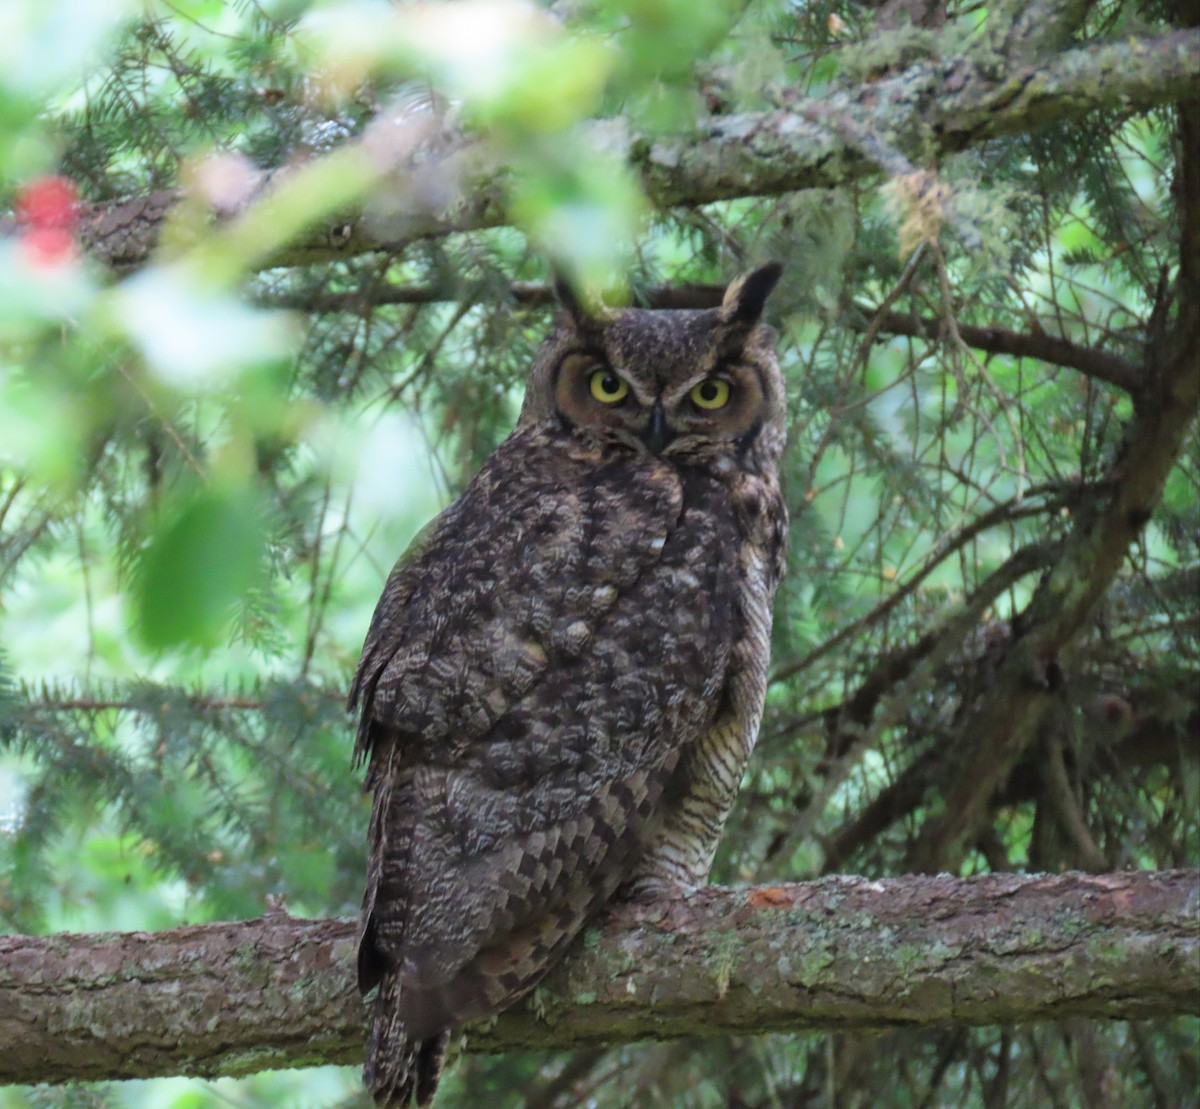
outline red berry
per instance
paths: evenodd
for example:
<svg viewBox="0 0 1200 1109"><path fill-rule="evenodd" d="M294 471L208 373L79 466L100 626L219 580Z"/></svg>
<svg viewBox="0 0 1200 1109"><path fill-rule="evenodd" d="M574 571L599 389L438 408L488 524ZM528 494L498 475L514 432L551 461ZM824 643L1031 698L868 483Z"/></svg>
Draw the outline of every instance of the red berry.
<svg viewBox="0 0 1200 1109"><path fill-rule="evenodd" d="M78 200L76 189L71 181L61 176L48 176L33 180L25 185L17 195L15 209L20 222L31 229L53 229L70 230L76 221Z"/></svg>
<svg viewBox="0 0 1200 1109"><path fill-rule="evenodd" d="M15 204L16 215L22 228L21 244L34 266L49 266L69 259L73 256L75 244L73 234L78 212L78 197L74 184L63 176L47 176L30 181L18 193Z"/></svg>

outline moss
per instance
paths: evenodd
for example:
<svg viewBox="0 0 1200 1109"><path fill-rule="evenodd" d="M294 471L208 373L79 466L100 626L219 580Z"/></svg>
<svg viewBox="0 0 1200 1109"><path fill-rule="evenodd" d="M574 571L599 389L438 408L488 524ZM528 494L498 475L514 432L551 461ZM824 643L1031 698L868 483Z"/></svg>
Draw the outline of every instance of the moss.
<svg viewBox="0 0 1200 1109"><path fill-rule="evenodd" d="M237 945L231 953L229 961L233 967L239 971L252 972L264 962L256 944L252 942L246 942Z"/></svg>
<svg viewBox="0 0 1200 1109"><path fill-rule="evenodd" d="M800 961L800 979L806 982L823 977L823 973L835 963L835 957L832 950L823 946L817 946L805 951Z"/></svg>
<svg viewBox="0 0 1200 1109"><path fill-rule="evenodd" d="M843 72L847 81L861 81L886 70L905 69L919 61L936 58L938 54L938 35L930 30L907 26L892 30L875 33L860 43L846 48L842 54Z"/></svg>
<svg viewBox="0 0 1200 1109"><path fill-rule="evenodd" d="M728 932L721 937L713 956L714 978L718 998L724 998L728 990L736 960L737 953L740 943L736 933Z"/></svg>

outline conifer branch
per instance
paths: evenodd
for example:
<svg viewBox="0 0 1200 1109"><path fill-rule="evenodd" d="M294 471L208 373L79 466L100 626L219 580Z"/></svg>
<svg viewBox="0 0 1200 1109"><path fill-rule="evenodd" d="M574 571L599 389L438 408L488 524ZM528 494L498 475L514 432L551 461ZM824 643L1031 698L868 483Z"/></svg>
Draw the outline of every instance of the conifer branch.
<svg viewBox="0 0 1200 1109"><path fill-rule="evenodd" d="M959 335L967 345L986 353L1038 359L1048 364L1073 369L1133 394L1138 389L1140 380L1137 366L1121 357L1038 330L1024 333L997 327L982 327L958 322ZM345 312L364 315L382 306L419 305L466 299L474 295L471 288L407 284L378 286L354 292L300 292L264 293L257 298L261 306L314 313ZM680 286L660 285L637 291L635 305L657 309L699 309L719 306L725 286L713 284L689 284ZM943 324L937 319L889 310L879 319L878 334L939 339ZM554 291L547 283L513 282L505 294L516 304L533 308L553 303Z"/></svg>
<svg viewBox="0 0 1200 1109"><path fill-rule="evenodd" d="M962 340L969 346L987 353L1037 359L1046 363L1076 370L1099 381L1105 382L1132 394L1140 388L1141 378L1137 366L1118 356L1040 331L1026 333L995 327L980 327L958 322L957 327ZM936 340L941 333L942 323L936 319L891 311L884 315L879 329L883 333Z"/></svg>
<svg viewBox="0 0 1200 1109"><path fill-rule="evenodd" d="M1135 395L1135 414L1103 480L1073 509L1071 534L1064 541L1063 554L1014 623L1020 628L996 666L994 681L960 724L961 749L971 752L947 794L944 812L928 815L908 861L914 870L935 871L955 867L986 821L989 802L1018 760L1033 743L1064 679L1058 656L1069 648L1116 577L1160 501L1168 475L1175 466L1200 412L1200 375L1196 370L1196 352L1200 347L1200 136L1200 101L1182 103L1176 116L1181 168L1174 189L1180 214L1179 271L1172 287L1162 289L1140 377L1143 383ZM1170 302L1178 308L1168 323Z"/></svg>
<svg viewBox="0 0 1200 1109"><path fill-rule="evenodd" d="M950 154L995 138L1072 120L1106 109L1131 113L1178 101L1188 96L1200 77L1200 30L1190 29L1067 50L1053 58L1019 62L1008 69L992 54L976 59L958 54L959 44L946 42L944 58L934 55L889 76L811 102L796 96L778 111L712 117L694 135L661 137L630 136L611 120L592 123L592 141L624 158L640 176L648 196L658 207L691 206L741 197L772 195L803 189L840 187L878 172L877 159L846 136L813 120L814 112L852 120L889 146L915 131L927 137L929 154ZM340 219L301 238L267 263L271 265L299 265L342 259L373 251L398 251L413 240L507 223L505 168L483 160L483 167L464 183L464 194L452 212L416 212L406 215L402 231L390 234L360 218ZM146 263L155 248L160 230L179 194L171 190L81 207L79 233L85 249L112 268L125 272ZM13 220L0 220L0 234L14 230ZM445 137L433 140L444 153ZM270 175L263 175L262 188L269 188Z"/></svg>

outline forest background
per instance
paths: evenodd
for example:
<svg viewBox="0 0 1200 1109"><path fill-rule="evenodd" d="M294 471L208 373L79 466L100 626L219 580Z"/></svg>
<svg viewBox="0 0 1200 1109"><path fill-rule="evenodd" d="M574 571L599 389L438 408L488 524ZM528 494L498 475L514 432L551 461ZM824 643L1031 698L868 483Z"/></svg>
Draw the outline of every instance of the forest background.
<svg viewBox="0 0 1200 1109"><path fill-rule="evenodd" d="M1156 871L1200 864L1200 475L1195 422L1200 376L1200 34L1193 5L1100 0L746 1L582 0L544 5L485 0L450 5L244 0L8 0L0 14L0 434L0 929L15 935L166 928L274 914L353 917L361 889L367 807L352 769L344 694L375 599L394 559L512 426L530 356L549 325L551 261L597 300L663 307L711 305L730 276L772 258L786 267L770 308L789 385L791 555L779 602L767 721L714 871L716 881L764 886L821 876ZM468 1056L445 1083L439 1105L918 1106L1178 1106L1198 1103L1197 1018L1148 1006L1140 1018L762 1035ZM362 1105L354 1066L211 1078L2 1088L0 1107Z"/></svg>

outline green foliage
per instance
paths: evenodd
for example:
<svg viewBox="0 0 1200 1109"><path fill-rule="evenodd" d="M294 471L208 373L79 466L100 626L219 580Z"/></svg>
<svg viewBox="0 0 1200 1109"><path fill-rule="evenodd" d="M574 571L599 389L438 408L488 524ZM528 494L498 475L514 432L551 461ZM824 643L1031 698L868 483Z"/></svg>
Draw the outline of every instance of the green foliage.
<svg viewBox="0 0 1200 1109"><path fill-rule="evenodd" d="M193 642L212 647L223 641L229 607L249 590L259 575L263 543L262 506L251 492L236 490L211 490L192 498L150 539L133 599L137 623L146 644L155 649Z"/></svg>
<svg viewBox="0 0 1200 1109"><path fill-rule="evenodd" d="M867 6L617 0L542 7L480 2L441 6L191 0L143 5L21 0L0 49L0 191L20 209L36 176L57 172L95 203L171 187L184 189L151 262L132 275L106 273L70 246L46 253L23 226L0 241L0 922L20 930L148 928L258 914L279 901L297 915L353 914L360 892L366 816L341 703L375 599L391 563L512 427L524 373L552 310L521 291L547 281L549 259L597 289L644 299L662 284L713 284L769 256L787 267L771 305L789 385L791 558L775 621L775 671L760 746L717 862L719 880L778 881L828 872L905 873L924 822L943 805L974 746L964 727L1080 511L1111 479L1134 404L1095 374L973 346L967 327L1053 335L1143 368L1149 335L1179 314L1161 295L1178 273L1172 112L1078 122L995 140L928 166L923 135L885 136L925 178L849 187L653 212L625 163L578 125L596 117L652 140L689 131L697 119L771 107L788 90L821 90L928 55L939 36L919 27L872 38ZM1082 821L1111 867L1197 865L1200 472L1194 428L1142 540L1067 653L1044 731L987 808L987 822L957 869L1057 869L1081 864L1041 775L1045 750L1061 751ZM782 1037L466 1060L444 1086L444 1105L516 1104L516 1090L548 1104L756 1105L838 1103L888 1106L1035 1104L1048 1088L1072 1104L1101 1067L1115 1104L1187 1101L1188 1024L1163 1022L854 1036ZM181 1082L0 1093L0 1105L335 1105L357 1089L352 1070L205 1084ZM454 215L469 184L458 163L415 184L391 151L442 127L465 132L502 167L511 227L412 238L404 230L439 205ZM328 245L305 264L267 266L294 238L358 208L397 236L395 251L356 256ZM206 213L224 189L252 191L277 170L270 195L215 226ZM946 9L953 41L974 42L992 14L966 3ZM1079 36L1128 31L1132 7L1099 5ZM886 326L879 306L933 323L923 338Z"/></svg>

